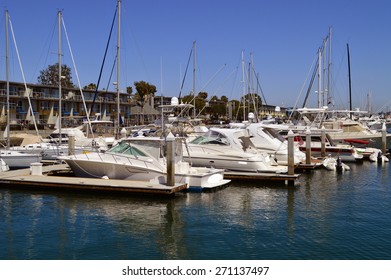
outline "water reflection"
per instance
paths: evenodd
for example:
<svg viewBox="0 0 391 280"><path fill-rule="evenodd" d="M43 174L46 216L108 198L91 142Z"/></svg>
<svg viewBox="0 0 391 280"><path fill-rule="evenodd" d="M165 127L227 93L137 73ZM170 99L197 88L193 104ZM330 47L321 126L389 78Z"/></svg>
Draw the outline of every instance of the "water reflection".
<svg viewBox="0 0 391 280"><path fill-rule="evenodd" d="M365 162L360 165L350 165L351 170L341 174L324 170L317 170L308 174L302 174L296 187L267 186L258 182L247 183L235 182L226 187L213 192L199 193L183 193L173 198L161 198L95 195L88 193L35 192L0 189L1 206L0 225L0 259L299 259L390 258L391 244L388 237L391 230L391 193L389 183L390 165Z"/></svg>

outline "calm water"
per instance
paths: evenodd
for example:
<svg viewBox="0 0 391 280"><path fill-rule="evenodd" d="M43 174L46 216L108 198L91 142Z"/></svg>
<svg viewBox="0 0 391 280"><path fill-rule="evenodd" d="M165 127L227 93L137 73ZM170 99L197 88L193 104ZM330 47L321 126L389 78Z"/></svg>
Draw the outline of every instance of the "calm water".
<svg viewBox="0 0 391 280"><path fill-rule="evenodd" d="M365 162L361 164L352 164L350 171L343 174L322 170L302 175L299 180L300 186L292 188L267 186L257 183L232 183L227 187L208 193L184 193L171 198L131 197L112 197L87 193L80 193L16 190L0 187L0 259L391 259L391 189L390 178L391 164L379 165L375 163Z"/></svg>

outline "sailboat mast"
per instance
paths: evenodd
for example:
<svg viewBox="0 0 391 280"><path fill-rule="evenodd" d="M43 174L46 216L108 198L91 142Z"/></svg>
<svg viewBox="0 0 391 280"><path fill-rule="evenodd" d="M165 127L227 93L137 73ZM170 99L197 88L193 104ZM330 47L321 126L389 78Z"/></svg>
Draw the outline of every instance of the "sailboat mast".
<svg viewBox="0 0 391 280"><path fill-rule="evenodd" d="M347 44L347 49L348 65L348 73L349 89L349 103L350 115L350 119L352 116L352 103L351 86L351 76L350 61L350 57L349 44Z"/></svg>
<svg viewBox="0 0 391 280"><path fill-rule="evenodd" d="M245 97L246 88L245 77L245 68L244 55L244 51L242 50L242 82L242 89L243 107L243 121L245 121L245 110L246 106Z"/></svg>
<svg viewBox="0 0 391 280"><path fill-rule="evenodd" d="M5 16L6 24L5 22L6 34L6 81L7 107L7 119L6 117L7 122L6 127L7 135L7 149L11 148L10 147L10 109L9 90L10 92L9 85L9 37L8 31L9 17L7 9L5 12Z"/></svg>
<svg viewBox="0 0 391 280"><path fill-rule="evenodd" d="M121 116L120 107L120 35L121 15L121 0L118 0L118 20L117 39L117 85L116 83L117 89L117 135L119 138L120 132L120 120Z"/></svg>
<svg viewBox="0 0 391 280"><path fill-rule="evenodd" d="M196 79L196 41L194 41L193 44L193 79L193 107L194 105L193 112L193 117L195 120L196 114Z"/></svg>
<svg viewBox="0 0 391 280"><path fill-rule="evenodd" d="M322 51L320 47L318 50L318 108L321 108L321 104L322 88Z"/></svg>
<svg viewBox="0 0 391 280"><path fill-rule="evenodd" d="M324 105L328 105L331 98L331 87L332 71L331 66L332 68L332 29L330 26L329 31L329 46L328 65L328 69L327 74L328 72L327 85L327 93L326 104Z"/></svg>
<svg viewBox="0 0 391 280"><path fill-rule="evenodd" d="M61 37L61 18L62 14L61 11L58 11L58 83L59 101L58 118L58 122L59 128L58 126L59 132L59 144L62 144L62 130L61 132L62 126L62 84L61 86L62 78L62 58Z"/></svg>

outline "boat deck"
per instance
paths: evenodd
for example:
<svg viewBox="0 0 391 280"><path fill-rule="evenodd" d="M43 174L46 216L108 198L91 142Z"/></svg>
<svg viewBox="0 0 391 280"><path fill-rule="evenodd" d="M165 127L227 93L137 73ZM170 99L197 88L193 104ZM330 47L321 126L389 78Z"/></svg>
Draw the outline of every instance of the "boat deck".
<svg viewBox="0 0 391 280"><path fill-rule="evenodd" d="M274 181L278 181L286 183L291 183L298 179L300 175L299 174L287 175L289 174L267 173L245 172L230 172L228 171L224 172L224 179L238 180L263 181L267 181L271 182Z"/></svg>
<svg viewBox="0 0 391 280"><path fill-rule="evenodd" d="M173 195L177 192L187 189L187 184L176 184L173 186L168 186L161 184L139 181L122 180L91 178L70 177L70 170L67 164L62 164L58 165L50 165L42 167L42 175L30 175L30 169L22 169L9 171L0 173L0 185L6 185L13 188L22 187L36 189L48 188L53 190L58 189L93 191L117 193L149 194L166 195Z"/></svg>

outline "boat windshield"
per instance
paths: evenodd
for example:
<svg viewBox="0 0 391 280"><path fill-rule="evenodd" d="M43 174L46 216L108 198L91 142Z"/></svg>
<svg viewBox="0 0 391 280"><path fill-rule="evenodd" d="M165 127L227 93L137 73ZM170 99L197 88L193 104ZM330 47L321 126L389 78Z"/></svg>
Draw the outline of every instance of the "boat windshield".
<svg viewBox="0 0 391 280"><path fill-rule="evenodd" d="M192 141L189 143L194 144L212 144L225 145L229 145L229 141L226 137L226 136L216 131L210 130L205 135L197 137Z"/></svg>
<svg viewBox="0 0 391 280"><path fill-rule="evenodd" d="M109 150L108 152L113 153L119 154L123 154L137 156L147 156L147 155L138 149L134 147L129 145L128 143L122 142L120 143Z"/></svg>
<svg viewBox="0 0 391 280"><path fill-rule="evenodd" d="M272 138L276 138L282 142L286 141L285 140L283 136L274 129L272 128L265 127L261 129L263 130L263 131Z"/></svg>

